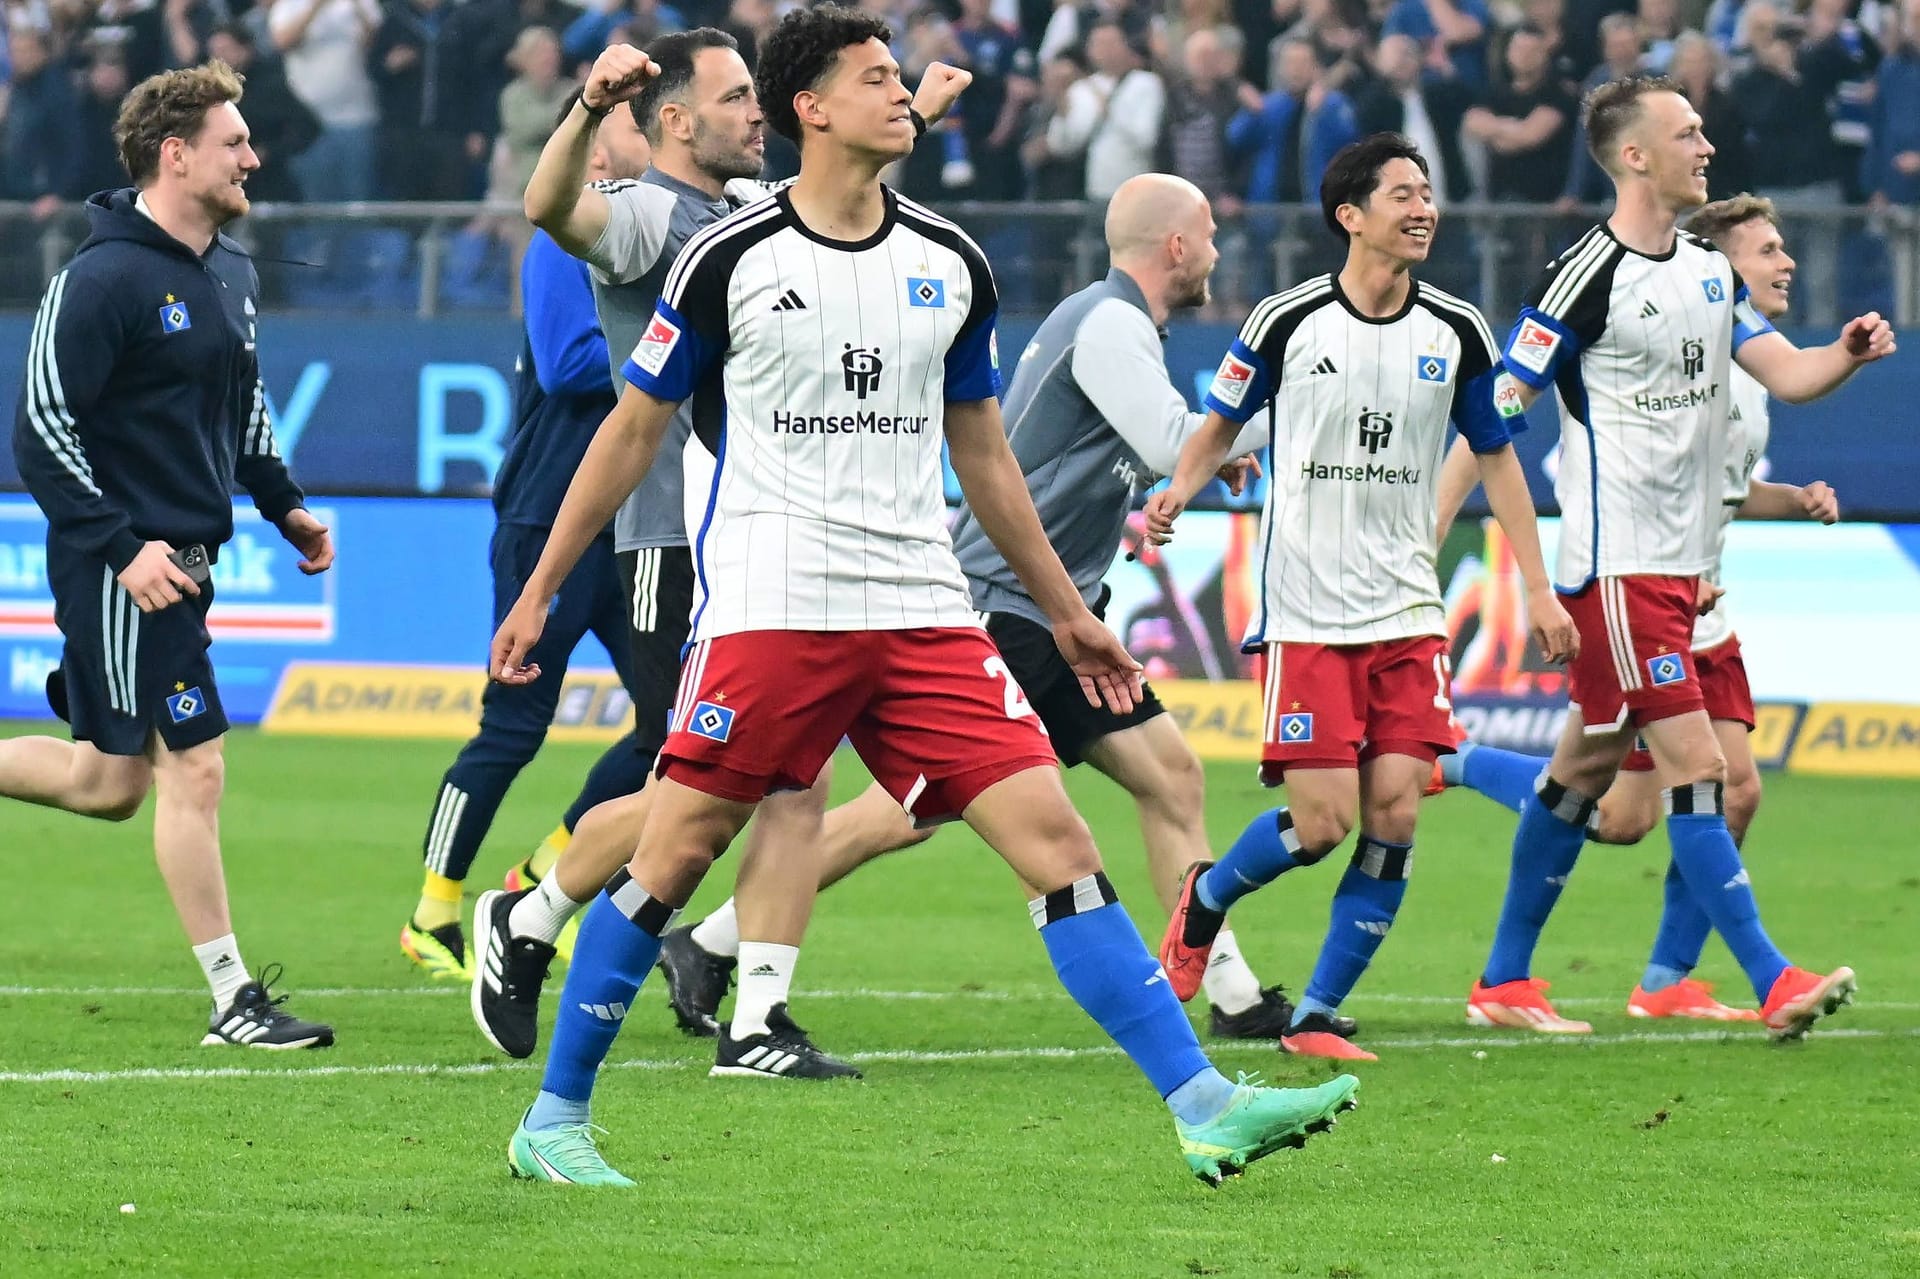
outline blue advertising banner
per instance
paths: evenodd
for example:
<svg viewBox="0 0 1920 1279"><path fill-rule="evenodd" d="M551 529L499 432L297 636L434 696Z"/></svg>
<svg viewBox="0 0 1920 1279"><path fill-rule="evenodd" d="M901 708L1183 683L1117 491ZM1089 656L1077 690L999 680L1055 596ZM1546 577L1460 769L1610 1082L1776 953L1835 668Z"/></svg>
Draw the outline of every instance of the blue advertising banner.
<svg viewBox="0 0 1920 1279"><path fill-rule="evenodd" d="M281 447L304 487L316 494L477 495L485 494L511 429L513 364L519 347L519 328L511 319L306 314L268 318L262 327L261 353ZM1850 514L1888 520L1920 520L1920 433L1912 429L1911 382L1904 352L1888 364L1867 370L1834 396L1810 406L1776 406L1769 472L1778 479L1830 481ZM1175 322L1166 351L1178 385L1192 387L1195 403L1235 331L1227 325ZM1538 496L1550 506L1549 451L1559 436L1550 397L1530 415L1534 426L1518 443ZM32 318L0 315L0 392L16 403ZM1003 320L1000 344L1008 377L1037 323L1030 316ZM0 450L0 488L19 487L10 449ZM1258 488L1237 505L1255 508L1263 495ZM1807 342L1828 342L1831 334L1802 334Z"/></svg>

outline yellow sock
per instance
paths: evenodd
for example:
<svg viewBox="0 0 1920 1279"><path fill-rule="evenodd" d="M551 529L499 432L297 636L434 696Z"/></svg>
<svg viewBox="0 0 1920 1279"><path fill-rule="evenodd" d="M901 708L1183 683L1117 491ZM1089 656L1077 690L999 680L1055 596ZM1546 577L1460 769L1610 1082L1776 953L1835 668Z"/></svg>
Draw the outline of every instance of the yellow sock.
<svg viewBox="0 0 1920 1279"><path fill-rule="evenodd" d="M527 864L529 872L537 879L544 879L568 846L572 836L563 824L555 828L542 842L528 860Z"/></svg>
<svg viewBox="0 0 1920 1279"><path fill-rule="evenodd" d="M461 916L462 882L450 879L431 871L426 871L421 894L412 922L416 928L429 931L459 921Z"/></svg>

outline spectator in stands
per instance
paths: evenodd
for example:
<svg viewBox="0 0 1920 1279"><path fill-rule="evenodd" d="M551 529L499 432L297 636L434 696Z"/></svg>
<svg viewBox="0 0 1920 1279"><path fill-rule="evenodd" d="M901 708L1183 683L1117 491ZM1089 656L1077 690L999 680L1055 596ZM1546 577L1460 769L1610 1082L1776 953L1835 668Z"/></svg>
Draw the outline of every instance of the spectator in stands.
<svg viewBox="0 0 1920 1279"><path fill-rule="evenodd" d="M1539 30L1548 47L1550 76L1571 89L1580 83L1587 69L1576 60L1576 52L1566 27L1566 0L1525 0L1522 10L1524 23Z"/></svg>
<svg viewBox="0 0 1920 1279"><path fill-rule="evenodd" d="M1614 12L1601 19L1599 26L1602 60L1579 86L1582 100L1600 85L1640 73L1642 50L1638 22L1629 15ZM1578 206L1602 203L1611 196L1611 182L1591 155L1584 126L1576 119L1569 156L1567 184L1557 204L1564 213Z"/></svg>
<svg viewBox="0 0 1920 1279"><path fill-rule="evenodd" d="M1887 24L1888 48L1877 73L1872 139L1864 180L1872 203L1879 208L1892 204L1920 206L1920 0L1906 0L1905 9Z"/></svg>
<svg viewBox="0 0 1920 1279"><path fill-rule="evenodd" d="M1269 46L1269 83L1278 83L1281 77L1279 60L1287 40L1301 40L1311 44L1322 69L1322 82L1327 88L1350 92L1366 76L1367 14L1363 0L1303 0L1298 21Z"/></svg>
<svg viewBox="0 0 1920 1279"><path fill-rule="evenodd" d="M1678 0L1637 0L1637 15L1643 66L1650 72L1665 74L1670 67L1675 41L1683 29L1680 17Z"/></svg>
<svg viewBox="0 0 1920 1279"><path fill-rule="evenodd" d="M164 27L169 68L179 68L197 65L208 58L207 44L214 30L219 26L232 20L232 14L226 0L165 0L161 13Z"/></svg>
<svg viewBox="0 0 1920 1279"><path fill-rule="evenodd" d="M1695 30L1682 33L1674 43L1670 73L1682 86L1689 101L1702 120L1704 133L1716 149L1707 173L1710 198L1719 201L1750 189L1752 181L1746 120L1733 94L1721 87L1723 62L1719 49L1710 38Z"/></svg>
<svg viewBox="0 0 1920 1279"><path fill-rule="evenodd" d="M1021 45L1018 32L995 19L992 0L960 0L961 16L951 29L958 46L957 63L972 72L973 80L956 108L956 126L963 130L973 171L974 182L960 194L966 198L999 201L1019 199L1022 187L1018 150L1022 122L1028 106L1038 94L1034 56Z"/></svg>
<svg viewBox="0 0 1920 1279"><path fill-rule="evenodd" d="M82 89L76 104L78 153L74 158L72 192L77 196L124 186L129 182L112 135L122 100L132 85L118 43L95 47L87 63ZM249 181L249 197L254 195Z"/></svg>
<svg viewBox="0 0 1920 1279"><path fill-rule="evenodd" d="M1833 149L1833 164L1847 203L1863 203L1868 193L1863 189L1862 174L1869 139L1874 79L1882 55L1879 43L1850 14L1848 6L1858 0L1812 0L1806 12L1807 34L1797 62L1809 88L1824 97L1831 119L1829 133Z"/></svg>
<svg viewBox="0 0 1920 1279"><path fill-rule="evenodd" d="M1227 0L1167 0L1165 11L1152 17L1150 32L1152 61L1155 66L1171 68L1183 65L1188 38L1196 31L1217 29L1231 26L1232 18Z"/></svg>
<svg viewBox="0 0 1920 1279"><path fill-rule="evenodd" d="M154 0L99 0L91 5L54 6L53 13L81 14L82 29L71 33L71 39L65 44L96 50L110 48L117 51L134 81L169 68L171 50L163 10ZM57 39L54 46L57 55L65 46Z"/></svg>
<svg viewBox="0 0 1920 1279"><path fill-rule="evenodd" d="M1161 168L1190 180L1212 203L1217 216L1229 216L1237 210L1238 192L1233 180L1234 166L1227 144L1227 125L1242 106L1257 110L1261 101L1259 92L1238 77L1242 47L1238 30L1224 26L1191 30L1187 35L1182 53L1182 74L1170 78L1168 88L1166 151Z"/></svg>
<svg viewBox="0 0 1920 1279"><path fill-rule="evenodd" d="M575 94L577 83L565 76L560 38L552 28L537 26L522 29L506 59L516 76L502 89L499 105L500 132L496 142L494 182L489 198L518 205L557 117Z"/></svg>
<svg viewBox="0 0 1920 1279"><path fill-rule="evenodd" d="M57 213L66 200L82 196L74 164L81 150L74 97L66 71L55 60L50 34L26 23L18 23L6 35L11 81L8 87L4 133L0 135L0 191L7 199L31 201L35 218L43 220Z"/></svg>
<svg viewBox="0 0 1920 1279"><path fill-rule="evenodd" d="M466 0L451 7L441 34L442 66L452 69L440 91L447 109L442 121L464 129L464 153L475 174L482 173L499 130L498 105L501 92L512 77L506 59L523 29L542 25L554 31L565 31L579 15L581 10L560 0Z"/></svg>
<svg viewBox="0 0 1920 1279"><path fill-rule="evenodd" d="M1478 90L1488 84L1487 37L1492 24L1486 0L1396 0L1381 27L1381 35L1402 34L1412 36L1424 46L1437 39L1445 49L1457 77L1469 87Z"/></svg>
<svg viewBox="0 0 1920 1279"><path fill-rule="evenodd" d="M320 202L371 200L375 196L378 105L365 57L383 17L374 0L273 0L268 19L272 42L281 52L289 85L322 124L320 136L293 161L304 198Z"/></svg>
<svg viewBox="0 0 1920 1279"><path fill-rule="evenodd" d="M1020 153L1026 169L1029 198L1040 202L1081 199L1085 193L1085 164L1077 157L1055 155L1047 140L1055 120L1064 117L1071 88L1086 74L1086 67L1070 52L1063 52L1043 65L1038 98L1029 106Z"/></svg>
<svg viewBox="0 0 1920 1279"><path fill-rule="evenodd" d="M1470 92L1452 75L1423 74L1420 45L1411 37L1402 34L1382 37L1374 57L1375 74L1355 103L1360 134L1386 131L1403 133L1412 138L1429 161L1436 203L1442 206L1467 199L1472 193L1472 182L1459 145L1463 115L1472 104Z"/></svg>
<svg viewBox="0 0 1920 1279"><path fill-rule="evenodd" d="M1758 192L1837 204L1840 190L1830 151L1830 123L1824 96L1806 81L1800 66L1798 45L1805 29L1799 18L1784 15L1768 0L1748 0L1743 13L1743 44L1751 53L1754 63L1733 82L1734 93L1745 115L1753 144L1753 183Z"/></svg>
<svg viewBox="0 0 1920 1279"><path fill-rule="evenodd" d="M1046 138L1054 157L1085 156L1085 195L1102 206L1123 181L1151 170L1165 110L1165 88L1159 76L1141 66L1141 57L1118 20L1104 17L1089 32L1086 53L1094 73L1076 82L1068 91L1065 111L1050 122Z"/></svg>
<svg viewBox="0 0 1920 1279"><path fill-rule="evenodd" d="M1488 152L1486 196L1492 200L1549 203L1565 190L1578 107L1564 87L1550 77L1548 43L1539 29L1523 25L1511 31L1504 51L1505 83L1482 94L1481 103L1466 111L1462 128L1465 137L1483 144Z"/></svg>
<svg viewBox="0 0 1920 1279"><path fill-rule="evenodd" d="M1249 100L1229 123L1228 140L1235 153L1248 159L1247 198L1254 203L1318 203L1320 179L1335 152L1361 135L1353 105L1344 94L1327 86L1313 46L1302 39L1284 42L1278 69L1279 87L1264 95L1256 111Z"/></svg>
<svg viewBox="0 0 1920 1279"><path fill-rule="evenodd" d="M369 66L377 90L381 122L381 188L387 199L446 201L470 199L477 193L465 147L466 120L458 113L456 84L464 73L449 42L454 27L445 0L388 0L382 24L369 51Z"/></svg>
<svg viewBox="0 0 1920 1279"><path fill-rule="evenodd" d="M252 146L262 165L247 182L248 197L256 203L297 201L304 198L293 161L321 135L321 122L293 92L277 59L259 57L253 32L241 22L216 27L207 38L207 55L224 61L245 77L243 104Z"/></svg>
<svg viewBox="0 0 1920 1279"><path fill-rule="evenodd" d="M577 68L580 64L589 63L612 43L628 43L642 47L659 35L687 30L688 23L681 9L662 0L590 0L589 7L562 32L562 45L568 63Z"/></svg>

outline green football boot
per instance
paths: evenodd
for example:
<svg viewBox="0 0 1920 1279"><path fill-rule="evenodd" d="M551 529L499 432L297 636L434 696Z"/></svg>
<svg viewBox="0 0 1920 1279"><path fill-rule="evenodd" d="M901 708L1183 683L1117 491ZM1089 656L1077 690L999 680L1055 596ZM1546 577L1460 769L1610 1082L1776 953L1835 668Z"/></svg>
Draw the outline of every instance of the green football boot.
<svg viewBox="0 0 1920 1279"><path fill-rule="evenodd" d="M537 1130L527 1129L524 1116L511 1140L508 1151L508 1168L515 1178L572 1185L632 1187L638 1184L611 1168L598 1151L593 1134L607 1131L591 1123L564 1124Z"/></svg>
<svg viewBox="0 0 1920 1279"><path fill-rule="evenodd" d="M1340 1112L1354 1108L1359 1079L1345 1073L1311 1089L1284 1089L1261 1086L1259 1078L1240 1073L1233 1101L1222 1113L1206 1123L1189 1125L1176 1119L1175 1124L1188 1167L1203 1182L1217 1187L1225 1178L1241 1174L1248 1164L1284 1148L1302 1148L1309 1136L1332 1128Z"/></svg>

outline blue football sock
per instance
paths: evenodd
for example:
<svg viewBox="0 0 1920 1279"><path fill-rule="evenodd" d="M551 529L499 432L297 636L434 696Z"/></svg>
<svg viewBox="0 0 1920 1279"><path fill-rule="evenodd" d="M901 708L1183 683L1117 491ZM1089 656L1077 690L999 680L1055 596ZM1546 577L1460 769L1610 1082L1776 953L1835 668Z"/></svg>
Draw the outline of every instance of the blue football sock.
<svg viewBox="0 0 1920 1279"><path fill-rule="evenodd" d="M596 1076L645 977L658 958L661 936L672 927L680 911L649 896L623 868L586 910L562 991L542 1082L542 1091L583 1104L590 1099Z"/></svg>
<svg viewBox="0 0 1920 1279"><path fill-rule="evenodd" d="M1318 859L1310 855L1303 856L1288 809L1280 808L1256 816L1222 858L1200 876L1195 893L1203 907L1224 914L1234 903L1290 870Z"/></svg>
<svg viewBox="0 0 1920 1279"><path fill-rule="evenodd" d="M1677 863L1670 861L1664 884L1663 909L1642 988L1649 992L1665 988L1685 979L1698 964L1711 929L1711 922L1689 889Z"/></svg>
<svg viewBox="0 0 1920 1279"><path fill-rule="evenodd" d="M1029 903L1033 917L1062 986L1150 1080L1160 1096L1168 1099L1197 1075L1213 1070L1167 980L1102 872ZM1189 1122L1200 1122L1218 1113L1217 1108Z"/></svg>
<svg viewBox="0 0 1920 1279"><path fill-rule="evenodd" d="M1541 780L1538 793L1522 806L1514 840L1509 881L1483 981L1490 987L1530 977L1532 954L1547 920L1567 882L1585 840L1587 820L1595 801L1568 789L1548 777Z"/></svg>
<svg viewBox="0 0 1920 1279"><path fill-rule="evenodd" d="M1531 797L1548 761L1539 757L1478 744L1460 756L1461 784L1519 813L1525 801Z"/></svg>
<svg viewBox="0 0 1920 1279"><path fill-rule="evenodd" d="M1331 904L1329 927L1306 990L1307 998L1331 1010L1336 1009L1352 991L1390 929L1407 889L1406 877L1411 865L1411 845L1386 843L1362 834L1352 861L1337 888Z"/></svg>
<svg viewBox="0 0 1920 1279"><path fill-rule="evenodd" d="M1775 947L1761 925L1749 878L1725 821L1720 783L1699 783L1669 790L1667 826L1673 859L1691 892L1748 977L1760 1001L1764 1002L1778 976L1790 965L1786 957Z"/></svg>

